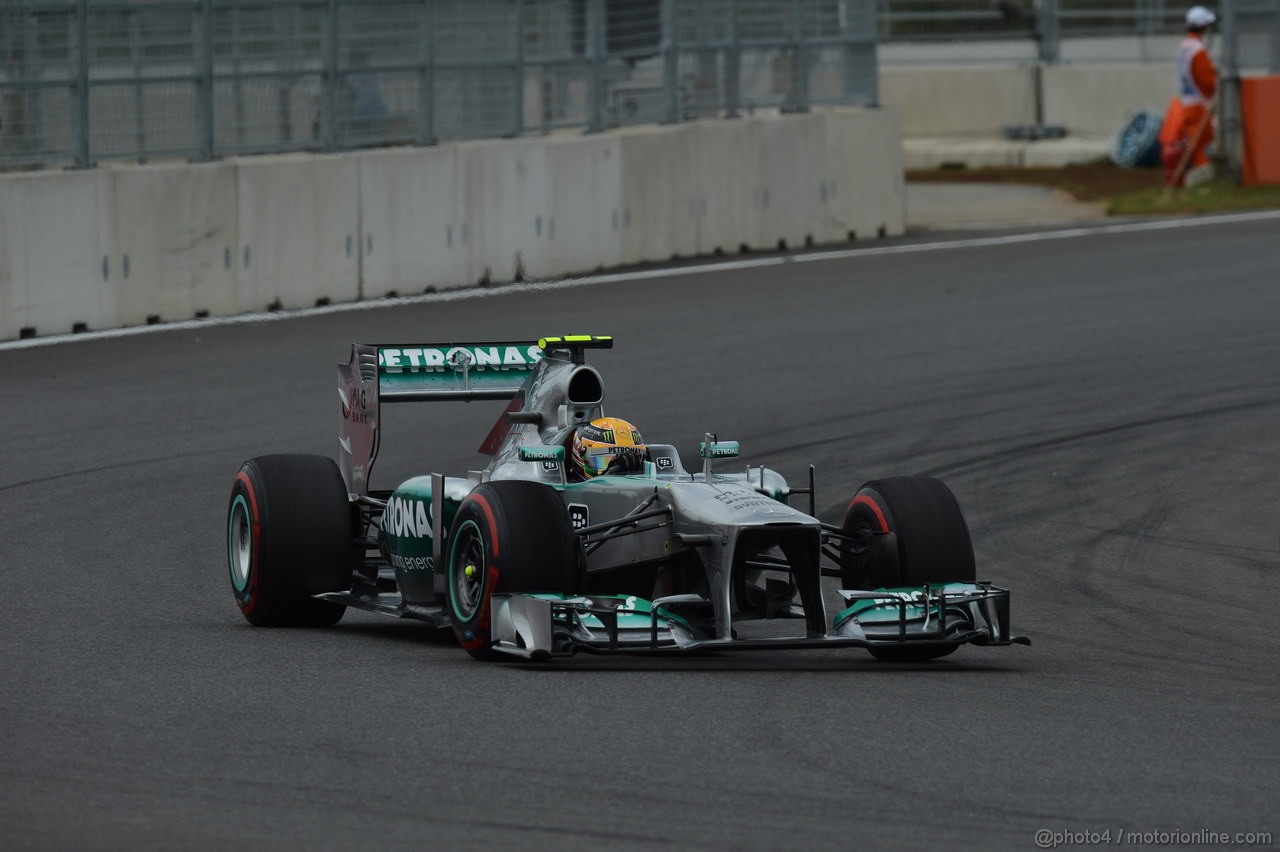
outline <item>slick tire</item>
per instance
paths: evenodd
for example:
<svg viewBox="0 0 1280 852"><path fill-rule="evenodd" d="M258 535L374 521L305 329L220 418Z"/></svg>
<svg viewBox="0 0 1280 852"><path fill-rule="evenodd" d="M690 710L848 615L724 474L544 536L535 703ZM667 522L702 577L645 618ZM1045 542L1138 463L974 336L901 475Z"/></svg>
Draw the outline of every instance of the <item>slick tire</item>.
<svg viewBox="0 0 1280 852"><path fill-rule="evenodd" d="M873 589L887 587L922 586L929 583L956 582L975 582L976 572L972 542L966 520L954 495L944 483L932 477L913 476L889 478L868 482L859 489L846 511L842 527L847 534L872 533L893 533L892 537L873 537L862 554L843 553L842 580L846 588ZM893 662L918 662L939 658L954 651L956 646L932 647L897 646L868 650L877 659Z"/></svg>
<svg viewBox="0 0 1280 852"><path fill-rule="evenodd" d="M577 594L582 584L580 547L562 498L552 487L540 483L510 480L485 483L476 487L461 503L452 523L446 551L446 593L450 617L458 641L473 658L490 661L502 655L492 649L492 595L496 593L541 592Z"/></svg>
<svg viewBox="0 0 1280 852"><path fill-rule="evenodd" d="M234 482L230 497L227 524L228 564L233 595L245 619L257 626L315 627L332 625L341 619L345 606L315 599L314 594L350 589L356 554L353 543L352 518L346 488L337 466L327 457L312 455L275 455L253 458L243 464Z"/></svg>

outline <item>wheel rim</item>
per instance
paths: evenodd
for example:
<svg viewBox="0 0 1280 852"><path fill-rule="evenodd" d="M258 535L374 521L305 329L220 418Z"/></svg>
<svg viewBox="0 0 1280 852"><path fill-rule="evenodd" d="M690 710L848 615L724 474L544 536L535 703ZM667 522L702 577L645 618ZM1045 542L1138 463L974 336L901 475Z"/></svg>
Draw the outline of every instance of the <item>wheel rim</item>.
<svg viewBox="0 0 1280 852"><path fill-rule="evenodd" d="M237 495L232 505L228 529L228 556L231 581L236 591L242 592L247 587L251 571L252 557L252 530L248 505L243 495Z"/></svg>
<svg viewBox="0 0 1280 852"><path fill-rule="evenodd" d="M452 606L456 618L461 621L469 621L477 614L483 603L487 563L484 544L478 525L472 521L466 521L459 530L450 556L450 575Z"/></svg>

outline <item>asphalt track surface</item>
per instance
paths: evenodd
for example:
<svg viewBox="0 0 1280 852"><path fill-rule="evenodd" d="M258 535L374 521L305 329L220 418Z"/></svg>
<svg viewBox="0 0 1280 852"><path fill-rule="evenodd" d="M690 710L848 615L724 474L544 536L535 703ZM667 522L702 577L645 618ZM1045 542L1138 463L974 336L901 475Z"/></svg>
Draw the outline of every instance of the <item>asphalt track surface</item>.
<svg viewBox="0 0 1280 852"><path fill-rule="evenodd" d="M805 263L0 352L0 510L7 609L0 625L0 845L7 849L691 848L1034 848L1035 831L1279 831L1280 673L1280 238L1274 221ZM607 409L688 452L705 429L742 442L745 458L800 480L809 462L818 466L819 514L834 520L861 481L923 471L946 479L968 512L982 576L1012 588L1014 625L1035 647L964 650L921 667L880 664L861 651L758 652L662 660L579 657L554 665L480 664L424 626L352 612L333 630L252 629L237 612L226 581L224 515L231 480L243 458L273 452L335 452L335 367L350 343L517 338L580 331L615 334L619 348L592 356L606 379ZM447 403L395 409L388 417L375 483L433 469L454 473L482 465L473 451L501 406Z"/></svg>

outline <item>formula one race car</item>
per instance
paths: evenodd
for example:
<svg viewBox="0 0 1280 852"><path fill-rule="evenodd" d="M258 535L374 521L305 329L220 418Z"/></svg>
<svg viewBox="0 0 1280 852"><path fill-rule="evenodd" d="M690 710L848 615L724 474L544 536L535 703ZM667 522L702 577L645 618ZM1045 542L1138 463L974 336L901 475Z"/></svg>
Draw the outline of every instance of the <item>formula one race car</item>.
<svg viewBox="0 0 1280 852"><path fill-rule="evenodd" d="M968 525L951 491L936 478L900 477L869 482L853 495L840 527L816 520L813 467L805 487L791 487L779 473L762 467L724 473L723 463L739 455L738 444L705 432L699 445L700 469L688 472L673 445L647 443L632 461L580 482L568 470L567 453L578 427L604 415L602 376L585 362L586 349L612 347L610 337L568 336L521 342L396 346L354 345L349 363L341 366L340 465L323 456L277 455L249 459L234 479L228 515L228 556L233 593L245 618L255 625L329 626L349 607L450 627L473 658L543 660L580 651L606 653L857 646L886 661L922 661L944 656L964 644L988 646L1030 642L1009 632L1009 591L977 580ZM434 473L410 478L390 492L368 489L380 439L380 408L385 403L485 399L509 402L480 451L493 459L486 468L458 478ZM828 619L821 578L838 577L843 607ZM807 514L787 504L807 495Z"/></svg>

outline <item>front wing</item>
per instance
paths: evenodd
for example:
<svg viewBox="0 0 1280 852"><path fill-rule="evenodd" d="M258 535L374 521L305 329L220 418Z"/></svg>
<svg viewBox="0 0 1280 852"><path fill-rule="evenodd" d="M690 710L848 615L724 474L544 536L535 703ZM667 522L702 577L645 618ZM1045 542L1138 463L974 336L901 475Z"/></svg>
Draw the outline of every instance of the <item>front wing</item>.
<svg viewBox="0 0 1280 852"><path fill-rule="evenodd" d="M710 602L697 595L679 595L647 601L631 596L581 597L535 594L495 594L492 599L494 650L524 659L543 660L582 651L594 653L654 653L702 651L855 647L864 648L1031 644L1028 638L1009 634L1009 592L986 583L968 584L955 583L910 589L844 590L838 592L849 606L836 615L827 633L798 636L716 639L714 627L698 617L710 609Z"/></svg>

